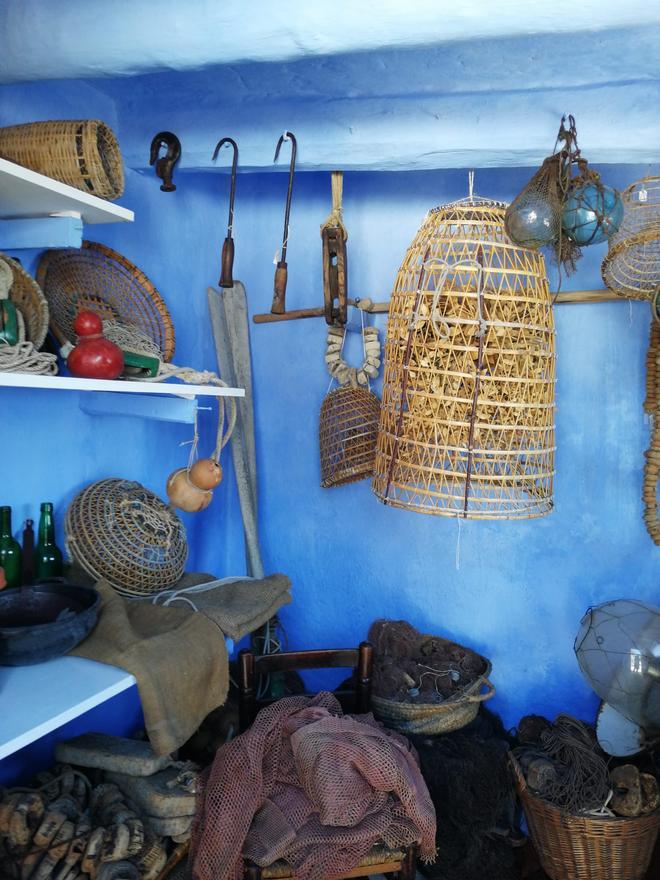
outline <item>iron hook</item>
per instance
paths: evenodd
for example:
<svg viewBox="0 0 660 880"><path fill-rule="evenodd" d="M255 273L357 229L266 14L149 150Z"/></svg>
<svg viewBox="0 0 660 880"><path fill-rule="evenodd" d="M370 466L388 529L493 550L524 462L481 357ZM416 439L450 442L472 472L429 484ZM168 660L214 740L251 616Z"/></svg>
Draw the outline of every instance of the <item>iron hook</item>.
<svg viewBox="0 0 660 880"><path fill-rule="evenodd" d="M234 205L236 181L238 154L238 147L236 141L229 137L223 137L217 144L212 156L213 162L217 159L220 149L226 144L232 148L233 154L230 189L228 226L227 237L232 239L233 233Z"/></svg>
<svg viewBox="0 0 660 880"><path fill-rule="evenodd" d="M286 131L280 137L277 144L273 162L276 163L278 159L281 147L285 140L290 140L292 145L287 196L285 212L285 216L282 248L281 253L281 261L286 263L286 255L288 240L289 221L296 159L297 153L297 142L295 136L290 131Z"/></svg>
<svg viewBox="0 0 660 880"><path fill-rule="evenodd" d="M228 288L233 286L234 242L233 238L234 204L238 156L238 145L231 137L224 137L217 143L211 159L216 160L222 147L226 144L232 147L233 154L230 189L227 235L223 243L221 263L221 275L219 281L221 287Z"/></svg>
<svg viewBox="0 0 660 880"><path fill-rule="evenodd" d="M285 140L290 140L292 145L287 196L286 203L282 246L280 259L276 264L274 284L274 292L271 310L272 314L284 314L286 310L285 302L288 273L286 258L288 240L290 211L297 150L297 142L295 136L290 131L286 131L280 137L277 144L273 162L277 162L281 147Z"/></svg>
<svg viewBox="0 0 660 880"><path fill-rule="evenodd" d="M163 182L160 189L165 192L171 192L176 190L176 185L174 185L172 179L174 168L181 155L181 144L178 138L173 132L163 131L155 135L151 142L150 155L150 165L155 165L156 174ZM165 156L159 158L160 147L165 147L167 151Z"/></svg>

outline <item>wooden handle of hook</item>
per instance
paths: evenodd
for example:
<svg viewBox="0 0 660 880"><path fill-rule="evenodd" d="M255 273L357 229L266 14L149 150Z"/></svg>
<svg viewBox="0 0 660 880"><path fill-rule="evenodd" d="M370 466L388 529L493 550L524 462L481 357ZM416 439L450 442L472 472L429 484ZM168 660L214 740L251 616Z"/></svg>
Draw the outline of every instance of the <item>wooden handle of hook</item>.
<svg viewBox="0 0 660 880"><path fill-rule="evenodd" d="M219 282L221 287L233 287L233 282L234 242L233 238L227 237L224 241L222 250L221 267L221 274Z"/></svg>
<svg viewBox="0 0 660 880"><path fill-rule="evenodd" d="M287 264L284 260L277 263L274 280L274 293L271 310L272 314L284 314L286 310L286 305L285 301L286 295L286 290L288 275Z"/></svg>

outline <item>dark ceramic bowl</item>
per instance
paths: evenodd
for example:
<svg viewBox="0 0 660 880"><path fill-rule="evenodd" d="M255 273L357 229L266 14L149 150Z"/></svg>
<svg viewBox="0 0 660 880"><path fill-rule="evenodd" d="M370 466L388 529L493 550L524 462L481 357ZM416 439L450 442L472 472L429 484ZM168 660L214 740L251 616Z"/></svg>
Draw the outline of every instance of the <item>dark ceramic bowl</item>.
<svg viewBox="0 0 660 880"><path fill-rule="evenodd" d="M94 589L58 581L48 581L32 586L3 590L0 594L0 666L19 666L36 664L65 654L81 642L96 625L101 598Z"/></svg>

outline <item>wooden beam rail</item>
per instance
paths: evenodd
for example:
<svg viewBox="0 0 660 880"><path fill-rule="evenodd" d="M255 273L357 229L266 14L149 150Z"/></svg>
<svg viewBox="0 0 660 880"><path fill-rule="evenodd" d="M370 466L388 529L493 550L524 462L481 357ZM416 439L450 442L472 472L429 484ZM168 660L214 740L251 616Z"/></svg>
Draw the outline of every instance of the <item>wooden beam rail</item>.
<svg viewBox="0 0 660 880"><path fill-rule="evenodd" d="M559 304L577 304L624 301L628 298L619 295L608 289L593 289L589 290L568 291L556 293L551 291L553 302ZM257 324L264 324L308 318L323 317L325 313L322 307L293 310L281 314L263 313L253 315L253 321ZM389 302L375 302L368 298L348 299L348 304L371 314L380 314L389 312Z"/></svg>

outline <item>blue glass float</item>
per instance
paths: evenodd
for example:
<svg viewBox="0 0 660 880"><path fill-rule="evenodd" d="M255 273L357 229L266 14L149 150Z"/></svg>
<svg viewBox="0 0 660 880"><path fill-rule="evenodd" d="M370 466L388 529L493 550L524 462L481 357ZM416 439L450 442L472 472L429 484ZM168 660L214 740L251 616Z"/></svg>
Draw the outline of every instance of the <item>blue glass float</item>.
<svg viewBox="0 0 660 880"><path fill-rule="evenodd" d="M593 183L587 183L572 189L566 201L562 217L562 225L565 234L578 245L583 246L602 242L614 235L619 228L623 217L623 204L620 193L616 189Z"/></svg>
<svg viewBox="0 0 660 880"><path fill-rule="evenodd" d="M550 244L557 238L559 231L559 218L553 207L548 201L537 195L525 193L512 203L506 213L505 220L506 232L513 243L525 247L536 249Z"/></svg>

